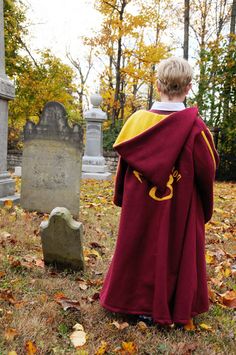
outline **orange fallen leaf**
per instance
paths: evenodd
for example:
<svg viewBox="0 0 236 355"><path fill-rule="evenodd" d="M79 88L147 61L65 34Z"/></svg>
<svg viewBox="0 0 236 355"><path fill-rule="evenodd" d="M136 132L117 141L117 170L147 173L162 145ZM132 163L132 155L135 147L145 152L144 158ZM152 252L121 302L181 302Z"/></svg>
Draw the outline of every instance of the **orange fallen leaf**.
<svg viewBox="0 0 236 355"><path fill-rule="evenodd" d="M101 345L96 352L95 355L103 355L107 352L108 346L107 342L103 341L102 340Z"/></svg>
<svg viewBox="0 0 236 355"><path fill-rule="evenodd" d="M230 308L236 308L236 291L232 290L234 291L228 291L223 294L221 294L222 299L222 303L226 306Z"/></svg>
<svg viewBox="0 0 236 355"><path fill-rule="evenodd" d="M193 322L193 319L190 319L187 324L184 325L184 329L188 331L192 331L196 330L196 328Z"/></svg>
<svg viewBox="0 0 236 355"><path fill-rule="evenodd" d="M11 200L5 200L4 203L4 207L7 209L11 209L13 206L13 201Z"/></svg>
<svg viewBox="0 0 236 355"><path fill-rule="evenodd" d="M14 339L18 334L17 330L13 328L9 328L5 330L4 335L4 336L7 341L11 341L14 340Z"/></svg>
<svg viewBox="0 0 236 355"><path fill-rule="evenodd" d="M0 272L0 279L2 278L7 274L5 272Z"/></svg>
<svg viewBox="0 0 236 355"><path fill-rule="evenodd" d="M127 354L133 354L137 353L137 346L133 343L135 342L122 342L122 348L126 353Z"/></svg>
<svg viewBox="0 0 236 355"><path fill-rule="evenodd" d="M30 341L27 341L25 345L26 355L32 355L36 354L37 350L37 349L34 343Z"/></svg>

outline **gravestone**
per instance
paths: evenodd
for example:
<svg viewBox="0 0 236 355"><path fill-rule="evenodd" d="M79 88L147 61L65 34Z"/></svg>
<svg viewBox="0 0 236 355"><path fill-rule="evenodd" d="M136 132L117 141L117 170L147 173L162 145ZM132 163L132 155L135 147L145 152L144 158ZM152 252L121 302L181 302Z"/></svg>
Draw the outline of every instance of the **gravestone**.
<svg viewBox="0 0 236 355"><path fill-rule="evenodd" d="M77 124L72 127L68 125L66 112L64 106L57 102L49 102L45 106L38 124L28 121L24 128L24 144L22 164L22 175L21 204L23 208L36 211L50 213L56 206L63 206L69 209L73 215L78 215L79 211L81 170L83 146L83 134L81 129Z"/></svg>
<svg viewBox="0 0 236 355"><path fill-rule="evenodd" d="M15 182L7 171L7 155L8 133L8 101L13 99L15 95L15 91L14 86L7 76L5 72L5 54L4 31L4 23L3 4L3 0L0 0L0 205L4 203L5 200L11 200L15 202L19 200L19 195L15 195Z"/></svg>
<svg viewBox="0 0 236 355"><path fill-rule="evenodd" d="M83 158L82 173L82 178L102 180L107 180L111 179L111 174L108 170L105 159L103 156L103 143L102 128L102 124L107 118L106 113L101 110L100 105L102 101L102 97L97 94L91 95L92 108L84 113L84 117L86 121L86 136L85 153Z"/></svg>
<svg viewBox="0 0 236 355"><path fill-rule="evenodd" d="M61 207L56 207L51 213L48 221L43 221L40 226L40 231L45 265L49 265L51 264L61 269L69 268L75 270L84 270L84 262L82 242L82 224L74 220L73 219L69 211L65 208Z"/></svg>

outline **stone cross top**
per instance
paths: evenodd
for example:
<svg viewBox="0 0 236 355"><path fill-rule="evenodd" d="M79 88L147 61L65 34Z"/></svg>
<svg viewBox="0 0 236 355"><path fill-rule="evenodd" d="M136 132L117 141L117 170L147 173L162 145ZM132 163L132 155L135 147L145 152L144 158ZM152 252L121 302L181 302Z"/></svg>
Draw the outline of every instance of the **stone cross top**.
<svg viewBox="0 0 236 355"><path fill-rule="evenodd" d="M7 154L8 132L8 100L14 99L15 93L14 86L8 78L5 71L5 53L4 30L4 15L3 0L0 0L0 204L7 199L17 200L20 197L14 195L15 191L15 184L13 179L12 179L7 171Z"/></svg>

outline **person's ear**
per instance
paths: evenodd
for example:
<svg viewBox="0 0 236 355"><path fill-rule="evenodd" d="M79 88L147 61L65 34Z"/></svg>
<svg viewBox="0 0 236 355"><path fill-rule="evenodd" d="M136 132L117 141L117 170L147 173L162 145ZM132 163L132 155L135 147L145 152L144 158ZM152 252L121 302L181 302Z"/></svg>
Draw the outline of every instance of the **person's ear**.
<svg viewBox="0 0 236 355"><path fill-rule="evenodd" d="M192 83L189 83L186 87L185 94L187 95L192 88Z"/></svg>
<svg viewBox="0 0 236 355"><path fill-rule="evenodd" d="M157 79L156 85L158 93L159 93L160 95L161 91L160 85Z"/></svg>

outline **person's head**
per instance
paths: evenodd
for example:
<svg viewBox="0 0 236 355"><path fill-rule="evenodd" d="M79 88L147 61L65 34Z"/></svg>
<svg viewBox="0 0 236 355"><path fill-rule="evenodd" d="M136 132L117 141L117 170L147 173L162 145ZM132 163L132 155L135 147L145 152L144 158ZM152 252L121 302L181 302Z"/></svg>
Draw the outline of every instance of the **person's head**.
<svg viewBox="0 0 236 355"><path fill-rule="evenodd" d="M161 97L168 98L168 100L179 100L183 101L188 92L191 88L192 73L192 69L188 62L185 59L176 57L171 57L160 62L158 66L157 73L157 88L161 96Z"/></svg>

